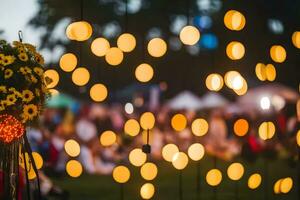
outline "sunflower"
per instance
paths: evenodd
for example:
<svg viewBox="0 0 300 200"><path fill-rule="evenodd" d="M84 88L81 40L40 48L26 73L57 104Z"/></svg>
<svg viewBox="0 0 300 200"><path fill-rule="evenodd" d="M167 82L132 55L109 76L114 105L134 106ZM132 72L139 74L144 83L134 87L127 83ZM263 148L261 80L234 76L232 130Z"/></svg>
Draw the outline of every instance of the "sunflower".
<svg viewBox="0 0 300 200"><path fill-rule="evenodd" d="M5 66L12 64L15 60L15 57L11 55L7 56L4 56L3 61L2 59L2 64Z"/></svg>
<svg viewBox="0 0 300 200"><path fill-rule="evenodd" d="M38 110L37 106L33 104L28 104L30 105L24 105L23 108L23 119L27 119L32 120L34 117L38 115Z"/></svg>
<svg viewBox="0 0 300 200"><path fill-rule="evenodd" d="M44 58L39 54L37 53L36 52L35 57L36 62L42 65L44 65Z"/></svg>
<svg viewBox="0 0 300 200"><path fill-rule="evenodd" d="M30 81L33 83L37 83L38 81L38 80L35 76L31 75L30 77Z"/></svg>
<svg viewBox="0 0 300 200"><path fill-rule="evenodd" d="M0 64L2 64L5 57L4 54L0 54Z"/></svg>
<svg viewBox="0 0 300 200"><path fill-rule="evenodd" d="M24 48L22 47L18 47L18 50L19 54L25 54L26 52Z"/></svg>
<svg viewBox="0 0 300 200"><path fill-rule="evenodd" d="M7 90L6 86L1 85L0 88L0 93L6 93L7 91Z"/></svg>
<svg viewBox="0 0 300 200"><path fill-rule="evenodd" d="M25 53L20 53L18 56L18 58L22 61L26 62L28 59L28 55Z"/></svg>
<svg viewBox="0 0 300 200"><path fill-rule="evenodd" d="M18 70L24 75L33 73L32 72L32 71L29 67L25 66L27 67L22 67Z"/></svg>
<svg viewBox="0 0 300 200"><path fill-rule="evenodd" d="M14 94L9 94L8 96L7 94L6 101L8 105L14 105L17 100L16 95Z"/></svg>
<svg viewBox="0 0 300 200"><path fill-rule="evenodd" d="M4 72L4 78L6 79L10 78L13 74L13 70L9 69L6 69Z"/></svg>
<svg viewBox="0 0 300 200"><path fill-rule="evenodd" d="M36 52L36 47L30 44L26 43L24 45L28 50L32 52Z"/></svg>
<svg viewBox="0 0 300 200"><path fill-rule="evenodd" d="M22 100L27 103L28 103L33 100L34 96L33 92L32 92L29 90L23 90L22 93Z"/></svg>
<svg viewBox="0 0 300 200"><path fill-rule="evenodd" d="M44 72L44 70L42 68L38 67L34 67L34 72L40 76L42 76Z"/></svg>
<svg viewBox="0 0 300 200"><path fill-rule="evenodd" d="M10 92L14 94L18 97L22 98L22 94L13 87L11 87L7 90Z"/></svg>

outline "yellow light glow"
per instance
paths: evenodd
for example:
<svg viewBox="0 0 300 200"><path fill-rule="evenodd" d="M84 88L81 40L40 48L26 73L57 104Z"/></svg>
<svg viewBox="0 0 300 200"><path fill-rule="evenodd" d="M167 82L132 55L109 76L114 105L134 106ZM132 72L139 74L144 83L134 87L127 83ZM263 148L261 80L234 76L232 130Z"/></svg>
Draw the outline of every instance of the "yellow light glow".
<svg viewBox="0 0 300 200"><path fill-rule="evenodd" d="M188 45L194 45L199 41L200 37L200 32L196 27L192 26L185 26L180 32L180 40L181 40L183 44Z"/></svg>
<svg viewBox="0 0 300 200"><path fill-rule="evenodd" d="M73 22L72 24L70 28L71 28L71 34L68 35L72 37L70 38L73 38L78 41L83 41L88 40L91 36L93 31L92 27L88 22L84 21Z"/></svg>
<svg viewBox="0 0 300 200"><path fill-rule="evenodd" d="M147 156L141 149L137 148L135 149L133 149L129 154L129 160L131 164L137 167L141 166L146 162Z"/></svg>
<svg viewBox="0 0 300 200"><path fill-rule="evenodd" d="M105 58L106 61L109 65L116 66L122 63L124 57L123 53L120 49L116 47L111 47L113 48L108 49L106 53Z"/></svg>
<svg viewBox="0 0 300 200"><path fill-rule="evenodd" d="M166 53L167 49L167 45L165 41L163 39L159 38L154 38L150 40L147 47L148 51L149 54L154 57L161 57Z"/></svg>
<svg viewBox="0 0 300 200"><path fill-rule="evenodd" d="M178 147L174 144L168 144L164 146L162 150L162 155L164 159L165 160L169 162L172 162L173 157L178 151L179 153L179 151Z"/></svg>
<svg viewBox="0 0 300 200"><path fill-rule="evenodd" d="M205 119L199 118L193 121L191 126L192 132L195 136L202 136L206 134L208 132L209 126L208 122Z"/></svg>
<svg viewBox="0 0 300 200"><path fill-rule="evenodd" d="M244 78L243 79L242 88L237 90L235 88L234 91L235 93L240 96L246 94L248 90L248 85Z"/></svg>
<svg viewBox="0 0 300 200"><path fill-rule="evenodd" d="M140 118L140 123L141 127L145 130L152 129L154 127L155 123L155 118L153 114L154 113L148 112L146 112L142 114Z"/></svg>
<svg viewBox="0 0 300 200"><path fill-rule="evenodd" d="M66 35L68 38L68 39L72 40L76 40L76 39L74 35L72 29L73 31L73 27L74 23L72 23L68 25L66 29Z"/></svg>
<svg viewBox="0 0 300 200"><path fill-rule="evenodd" d="M293 45L297 48L300 48L300 31L295 31L292 36L292 41Z"/></svg>
<svg viewBox="0 0 300 200"><path fill-rule="evenodd" d="M137 80L143 83L149 82L153 77L154 73L154 71L151 65L150 65L146 63L144 63L140 64L136 69L135 72L135 76Z"/></svg>
<svg viewBox="0 0 300 200"><path fill-rule="evenodd" d="M32 152L32 156L35 163L37 169L41 169L43 166L43 159L41 155L37 152Z"/></svg>
<svg viewBox="0 0 300 200"><path fill-rule="evenodd" d="M64 145L64 148L66 152L69 156L74 157L78 156L80 153L80 146L78 142L72 139L70 139L66 141Z"/></svg>
<svg viewBox="0 0 300 200"><path fill-rule="evenodd" d="M224 84L222 76L216 73L214 73L209 75L208 75L206 79L206 86L209 90L214 91L218 91L222 88Z"/></svg>
<svg viewBox="0 0 300 200"><path fill-rule="evenodd" d="M234 10L231 10L227 11L224 17L224 23L227 28L231 30L238 31L242 30L244 27L246 23L246 20L243 14L238 11Z"/></svg>
<svg viewBox="0 0 300 200"><path fill-rule="evenodd" d="M112 131L108 130L109 131L105 131L101 134L100 139L100 144L103 146L110 146L114 144L116 142L117 138L116 134Z"/></svg>
<svg viewBox="0 0 300 200"><path fill-rule="evenodd" d="M175 131L181 131L185 129L187 124L187 120L185 116L182 114L177 114L173 116L171 120L171 125Z"/></svg>
<svg viewBox="0 0 300 200"><path fill-rule="evenodd" d="M233 89L233 81L235 78L236 77L242 76L241 75L239 72L235 71L229 71L225 74L224 79L226 86L232 89Z"/></svg>
<svg viewBox="0 0 300 200"><path fill-rule="evenodd" d="M54 88L56 85L57 87L57 85L59 81L59 75L57 71L53 69L49 69L44 72L44 76L46 81L45 80L47 87L48 88Z"/></svg>
<svg viewBox="0 0 300 200"><path fill-rule="evenodd" d="M146 163L141 167L140 172L141 175L144 179L149 181L155 179L155 178L157 175L158 171L157 167L154 163L148 162Z"/></svg>
<svg viewBox="0 0 300 200"><path fill-rule="evenodd" d="M284 47L280 45L273 45L270 49L270 55L273 61L279 63L281 63L285 61L286 59L286 51Z"/></svg>
<svg viewBox="0 0 300 200"><path fill-rule="evenodd" d="M273 190L275 194L277 194L281 193L280 188L281 183L283 179L280 179L276 181L273 187Z"/></svg>
<svg viewBox="0 0 300 200"><path fill-rule="evenodd" d="M79 177L82 173L83 169L81 163L75 160L71 160L67 162L66 166L66 170L69 175L70 176L74 178Z"/></svg>
<svg viewBox="0 0 300 200"><path fill-rule="evenodd" d="M27 166L29 167L29 171L27 172L28 176L28 179L31 180L32 180L36 178L36 173L35 173L32 165L29 165L31 166Z"/></svg>
<svg viewBox="0 0 300 200"><path fill-rule="evenodd" d="M283 179L282 180L280 186L280 192L285 194L289 192L291 191L289 190L291 190L293 186L293 182L292 178L288 177Z"/></svg>
<svg viewBox="0 0 300 200"><path fill-rule="evenodd" d="M261 185L262 179L261 175L257 173L256 173L254 174L253 174L249 177L248 182L248 187L253 190L256 189Z"/></svg>
<svg viewBox="0 0 300 200"><path fill-rule="evenodd" d="M96 84L92 86L90 90L90 95L91 99L95 101L96 102L100 102L104 101L107 97L108 95L108 91L105 85L101 84Z"/></svg>
<svg viewBox="0 0 300 200"><path fill-rule="evenodd" d="M83 86L87 84L90 78L90 74L88 70L86 68L82 67L75 69L72 74L72 80L74 84L79 86Z"/></svg>
<svg viewBox="0 0 300 200"><path fill-rule="evenodd" d="M235 41L233 41L229 43L226 48L226 52L228 57L233 60L238 60L242 58L244 56L245 52L245 48L243 44L239 42Z"/></svg>
<svg viewBox="0 0 300 200"><path fill-rule="evenodd" d="M241 137L246 135L249 129L249 125L247 121L248 120L242 119L238 119L234 124L234 132L236 135Z"/></svg>
<svg viewBox="0 0 300 200"><path fill-rule="evenodd" d="M265 67L266 73L265 71L267 79L267 80L272 81L274 81L276 78L276 70L274 66L275 65L269 64L268 63Z"/></svg>
<svg viewBox="0 0 300 200"><path fill-rule="evenodd" d="M155 192L155 188L153 184L149 183L145 183L141 188L140 190L140 194L143 200L144 199L151 199L153 197Z"/></svg>
<svg viewBox="0 0 300 200"><path fill-rule="evenodd" d="M201 160L203 157L205 153L205 149L203 145L199 143L195 143L191 145L188 149L188 155L192 160L197 161Z"/></svg>
<svg viewBox="0 0 300 200"><path fill-rule="evenodd" d="M257 76L259 80L264 81L267 79L266 71L265 68L266 66L262 63L257 63L256 68L255 66L255 70L256 76Z"/></svg>
<svg viewBox="0 0 300 200"><path fill-rule="evenodd" d="M175 168L178 170L182 170L187 166L188 162L188 156L183 152L179 152L175 153L172 159L172 164L174 167Z"/></svg>
<svg viewBox="0 0 300 200"><path fill-rule="evenodd" d="M51 95L51 97L58 95L59 95L59 91L56 89L52 88L48 90Z"/></svg>
<svg viewBox="0 0 300 200"><path fill-rule="evenodd" d="M299 147L300 147L300 130L298 130L296 137L296 141Z"/></svg>
<svg viewBox="0 0 300 200"><path fill-rule="evenodd" d="M208 172L206 176L206 182L211 186L216 186L220 184L222 180L222 174L220 170L216 169L212 169L209 171Z"/></svg>
<svg viewBox="0 0 300 200"><path fill-rule="evenodd" d="M139 134L140 130L140 126L137 120L133 119L130 119L126 121L124 125L124 132L129 135L134 137L135 136Z"/></svg>
<svg viewBox="0 0 300 200"><path fill-rule="evenodd" d="M66 53L68 54L64 54L60 59L60 66L63 71L70 72L74 70L77 64L77 60L76 56L72 53Z"/></svg>
<svg viewBox="0 0 300 200"><path fill-rule="evenodd" d="M297 112L297 116L299 122L300 120L300 99L298 99L296 107ZM300 85L299 84L299 86L300 86Z"/></svg>
<svg viewBox="0 0 300 200"><path fill-rule="evenodd" d="M118 166L114 168L113 173L113 179L118 183L124 184L125 183L129 180L130 176L130 172L128 168L125 166L121 166L123 165L119 166Z"/></svg>
<svg viewBox="0 0 300 200"><path fill-rule="evenodd" d="M275 130L275 124L274 126L273 122L263 122L259 127L258 134L259 132L259 137L263 140L271 139L274 136L275 132L276 128Z"/></svg>
<svg viewBox="0 0 300 200"><path fill-rule="evenodd" d="M132 34L128 33L123 33L122 36L121 34L117 40L117 44L118 48L122 50L124 52L129 52L133 51L136 46L136 40L134 36Z"/></svg>
<svg viewBox="0 0 300 200"><path fill-rule="evenodd" d="M242 164L240 163L233 163L228 167L227 172L227 174L230 179L236 181L241 179L244 173L244 168Z"/></svg>
<svg viewBox="0 0 300 200"><path fill-rule="evenodd" d="M107 52L110 48L110 44L108 40L104 38L100 38L102 37L94 39L91 45L91 50L93 54L99 57L105 56Z"/></svg>

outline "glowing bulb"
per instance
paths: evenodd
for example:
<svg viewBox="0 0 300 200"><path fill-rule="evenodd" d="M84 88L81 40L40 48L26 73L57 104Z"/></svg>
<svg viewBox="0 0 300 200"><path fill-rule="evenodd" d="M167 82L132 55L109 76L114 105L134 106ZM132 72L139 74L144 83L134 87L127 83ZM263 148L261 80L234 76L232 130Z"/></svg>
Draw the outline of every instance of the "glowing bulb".
<svg viewBox="0 0 300 200"><path fill-rule="evenodd" d="M197 136L201 136L205 135L208 131L209 126L206 120L201 118L197 118L199 119L195 119L192 123L191 127L192 129L192 133Z"/></svg>
<svg viewBox="0 0 300 200"><path fill-rule="evenodd" d="M262 97L260 101L260 106L263 110L267 110L270 109L271 103L269 97L265 97L267 96L263 97Z"/></svg>
<svg viewBox="0 0 300 200"><path fill-rule="evenodd" d="M64 54L60 59L60 66L63 71L70 72L74 70L77 64L77 59L75 55L71 53L66 53L68 54Z"/></svg>
<svg viewBox="0 0 300 200"><path fill-rule="evenodd" d="M154 38L150 40L147 47L148 51L149 54L154 57L161 57L166 53L167 49L167 45L165 41L163 39L159 38Z"/></svg>
<svg viewBox="0 0 300 200"><path fill-rule="evenodd" d="M44 73L44 75L46 82L45 80L47 87L48 88L53 88L58 84L59 80L59 75L57 71L53 69L48 69L50 70L46 70ZM49 78L49 82L48 80Z"/></svg>
<svg viewBox="0 0 300 200"><path fill-rule="evenodd" d="M135 149L133 149L129 154L129 160L131 164L137 167L141 166L146 162L147 156L141 149L137 148Z"/></svg>
<svg viewBox="0 0 300 200"><path fill-rule="evenodd" d="M215 74L210 74L206 79L206 86L209 90L214 91L218 91L222 88L224 83L223 80L222 76L218 74L214 73Z"/></svg>
<svg viewBox="0 0 300 200"><path fill-rule="evenodd" d="M134 108L132 103L126 103L124 107L126 113L128 114L132 114L134 112Z"/></svg>
<svg viewBox="0 0 300 200"><path fill-rule="evenodd" d="M227 45L226 50L227 55L230 59L235 60L241 59L244 56L245 52L245 48L243 44L239 42L235 41L231 42Z"/></svg>
<svg viewBox="0 0 300 200"><path fill-rule="evenodd" d="M185 153L181 152L176 152L178 153L175 153L172 159L172 164L174 167L175 168L178 170L182 170L187 166L188 162L188 157Z"/></svg>
<svg viewBox="0 0 300 200"><path fill-rule="evenodd" d="M241 74L239 72L235 71L229 71L225 74L224 78L226 86L232 89L233 89L233 81L235 78L236 77L241 76Z"/></svg>
<svg viewBox="0 0 300 200"><path fill-rule="evenodd" d="M268 63L265 67L265 72L267 79L267 80L272 81L274 81L276 78L276 70L274 66L275 65L269 64Z"/></svg>
<svg viewBox="0 0 300 200"><path fill-rule="evenodd" d="M120 49L116 47L111 47L113 48L108 49L105 56L105 59L107 63L113 66L116 66L122 63L124 57L123 53Z"/></svg>
<svg viewBox="0 0 300 200"><path fill-rule="evenodd" d="M141 168L140 171L141 175L144 179L149 181L155 179L155 178L157 175L158 171L157 167L154 163L149 162L145 163Z"/></svg>
<svg viewBox="0 0 300 200"><path fill-rule="evenodd" d="M64 148L66 152L69 156L74 157L78 156L80 153L80 146L78 142L72 139L70 139L66 141L64 145Z"/></svg>
<svg viewBox="0 0 300 200"><path fill-rule="evenodd" d="M128 168L124 166L118 166L114 168L113 172L112 176L113 175L114 180L118 183L124 184L125 183L129 180L130 176L130 172Z"/></svg>
<svg viewBox="0 0 300 200"><path fill-rule="evenodd" d="M144 83L148 82L153 78L154 72L153 68L148 64L147 63L143 63L141 64L136 68L135 72L135 76L137 80Z"/></svg>
<svg viewBox="0 0 300 200"><path fill-rule="evenodd" d="M203 145L199 143L195 143L191 145L188 149L188 154L191 159L195 161L198 161L202 159L205 153L205 150Z"/></svg>
<svg viewBox="0 0 300 200"><path fill-rule="evenodd" d="M263 122L259 127L258 131L259 135L259 137L263 140L271 139L274 135L276 130L275 127L275 125L271 122Z"/></svg>
<svg viewBox="0 0 300 200"><path fill-rule="evenodd" d="M296 137L296 141L299 147L300 147L300 130L298 130Z"/></svg>
<svg viewBox="0 0 300 200"><path fill-rule="evenodd" d="M227 11L224 17L224 23L227 28L231 30L238 31L242 30L244 27L246 23L246 20L243 14L238 11L234 10L231 10Z"/></svg>
<svg viewBox="0 0 300 200"><path fill-rule="evenodd" d="M154 127L155 123L155 119L154 115L150 112L146 112L142 114L140 118L140 122L141 126L144 130L152 129Z"/></svg>
<svg viewBox="0 0 300 200"><path fill-rule="evenodd" d="M92 33L93 32L92 27L88 22L84 21L77 21L79 22L75 22L70 26L70 30L66 29L68 30L66 31L71 31L71 35L70 33L67 33L67 36L70 36L70 38L73 38L78 41L83 41L87 40L91 37Z"/></svg>
<svg viewBox="0 0 300 200"><path fill-rule="evenodd" d="M72 80L74 84L79 86L83 86L87 84L90 78L90 74L88 70L86 68L82 67L75 69L72 74Z"/></svg>
<svg viewBox="0 0 300 200"><path fill-rule="evenodd" d="M232 83L232 87L234 90L238 90L242 88L243 86L243 78L240 76L236 76L235 78L234 76Z"/></svg>
<svg viewBox="0 0 300 200"><path fill-rule="evenodd" d="M103 146L109 146L113 145L116 142L117 138L116 134L112 131L105 131L101 134L100 139L100 144Z"/></svg>
<svg viewBox="0 0 300 200"><path fill-rule="evenodd" d="M117 44L118 48L122 50L124 52L129 52L133 51L136 46L136 40L134 36L132 34L128 33L123 33L122 36L121 34L117 40Z"/></svg>
<svg viewBox="0 0 300 200"><path fill-rule="evenodd" d="M185 116L182 114L177 114L173 116L171 120L171 126L172 126L174 130L179 131L181 131L185 129L187 124L187 120Z"/></svg>
<svg viewBox="0 0 300 200"><path fill-rule="evenodd" d="M108 91L105 85L101 84L96 84L92 86L90 90L90 95L91 99L95 101L96 102L100 102L104 101L107 97L108 95Z"/></svg>
<svg viewBox="0 0 300 200"><path fill-rule="evenodd" d="M238 119L234 124L234 132L236 135L241 137L246 135L249 129L249 125L247 121L248 120L242 119Z"/></svg>
<svg viewBox="0 0 300 200"><path fill-rule="evenodd" d="M236 181L241 179L244 173L244 168L242 164L240 163L233 163L228 167L227 172L228 177L232 180L235 180Z"/></svg>
<svg viewBox="0 0 300 200"><path fill-rule="evenodd" d="M266 71L265 68L266 66L262 63L257 63L256 67L255 68L256 76L257 76L259 80L264 81L267 79Z"/></svg>
<svg viewBox="0 0 300 200"><path fill-rule="evenodd" d="M41 169L43 166L43 159L41 155L37 152L32 152L32 156L37 169Z"/></svg>
<svg viewBox="0 0 300 200"><path fill-rule="evenodd" d="M284 47L280 45L273 45L270 49L270 55L273 61L279 63L281 63L285 61L286 59L286 51Z"/></svg>
<svg viewBox="0 0 300 200"><path fill-rule="evenodd" d="M180 40L181 40L183 44L190 45L194 45L199 41L200 37L200 33L198 29L196 27L192 26L185 26L180 32Z"/></svg>
<svg viewBox="0 0 300 200"><path fill-rule="evenodd" d="M162 150L162 155L165 160L169 162L172 162L173 157L178 151L179 153L179 151L178 147L174 144L168 144L164 146Z"/></svg>
<svg viewBox="0 0 300 200"><path fill-rule="evenodd" d="M124 132L129 135L135 137L133 136L137 136L139 134L140 130L140 126L137 120L133 119L129 119L129 121L128 119L124 125Z"/></svg>
<svg viewBox="0 0 300 200"><path fill-rule="evenodd" d="M248 182L248 187L253 190L257 188L261 185L262 179L261 175L257 173L256 173L254 174L253 174L249 177Z"/></svg>
<svg viewBox="0 0 300 200"><path fill-rule="evenodd" d="M209 171L208 172L206 176L206 179L207 183L211 186L216 186L220 184L222 180L222 174L220 170L216 169L212 169Z"/></svg>
<svg viewBox="0 0 300 200"><path fill-rule="evenodd" d="M299 49L300 47L300 32L299 31L295 31L292 36L292 42L295 47Z"/></svg>
<svg viewBox="0 0 300 200"><path fill-rule="evenodd" d="M282 180L280 186L280 192L285 194L289 192L292 188L293 186L293 182L292 178L288 177L283 179Z"/></svg>
<svg viewBox="0 0 300 200"><path fill-rule="evenodd" d="M70 176L75 178L80 176L81 175L83 170L82 166L78 161L74 160L71 160L67 162L66 166L66 170L69 175Z"/></svg>
<svg viewBox="0 0 300 200"><path fill-rule="evenodd" d="M104 38L97 38L92 42L91 46L91 50L93 54L99 57L105 56L107 52L110 48L110 44L109 41Z"/></svg>
<svg viewBox="0 0 300 200"><path fill-rule="evenodd" d="M147 183L143 185L140 190L140 194L143 200L144 199L150 199L154 196L155 190L155 189L154 185L150 183Z"/></svg>

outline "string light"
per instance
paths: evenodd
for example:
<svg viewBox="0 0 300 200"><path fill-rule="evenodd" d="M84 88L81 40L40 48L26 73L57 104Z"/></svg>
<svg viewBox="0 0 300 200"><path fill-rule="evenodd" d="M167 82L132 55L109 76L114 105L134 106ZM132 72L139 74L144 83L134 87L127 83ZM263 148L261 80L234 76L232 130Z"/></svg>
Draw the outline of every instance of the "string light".
<svg viewBox="0 0 300 200"><path fill-rule="evenodd" d="M117 44L118 48L122 50L124 52L129 52L133 51L136 46L136 40L134 36L132 34L128 33L123 33L122 36L121 34L117 40Z"/></svg>
<svg viewBox="0 0 300 200"><path fill-rule="evenodd" d="M53 69L48 69L50 70L46 70L44 73L44 75L46 82L45 80L47 87L48 88L53 88L58 84L59 80L59 75L57 71ZM50 82L48 81L47 80L47 76L50 80Z"/></svg>
<svg viewBox="0 0 300 200"><path fill-rule="evenodd" d="M25 129L22 123L14 117L11 115L4 114L0 115L0 141L1 141L5 143L9 143L22 137L24 133Z"/></svg>
<svg viewBox="0 0 300 200"><path fill-rule="evenodd" d="M129 154L129 160L131 164L137 167L141 166L146 162L147 156L141 149L137 148L135 149L133 149Z"/></svg>
<svg viewBox="0 0 300 200"><path fill-rule="evenodd" d="M155 192L155 188L153 184L149 183L145 183L141 188L140 190L140 194L143 200L144 199L151 199L153 197Z"/></svg>
<svg viewBox="0 0 300 200"><path fill-rule="evenodd" d="M270 55L273 61L279 63L281 63L285 61L286 59L286 51L284 47L280 45L273 45L270 49Z"/></svg>
<svg viewBox="0 0 300 200"><path fill-rule="evenodd" d="M239 31L243 29L246 23L246 20L243 14L238 11L234 10L230 10L228 11L227 11L224 17L224 23L227 28L234 31Z"/></svg>
<svg viewBox="0 0 300 200"><path fill-rule="evenodd" d="M192 26L188 25L190 26L187 26L183 27L183 28L180 32L180 40L181 40L183 44L188 45L194 45L199 41L200 37L200 33L198 29L196 27Z"/></svg>
<svg viewBox="0 0 300 200"><path fill-rule="evenodd" d="M155 178L157 175L158 171L157 167L154 163L149 162L145 163L141 168L140 171L141 175L144 179L149 181L155 179Z"/></svg>
<svg viewBox="0 0 300 200"><path fill-rule="evenodd" d="M81 164L81 163L76 160L71 160L67 162L66 166L66 170L69 175L74 178L78 177L82 174L83 168Z"/></svg>
<svg viewBox="0 0 300 200"><path fill-rule="evenodd" d="M175 131L181 131L185 129L187 124L187 120L185 116L182 114L177 114L173 116L171 120L171 125Z"/></svg>
<svg viewBox="0 0 300 200"><path fill-rule="evenodd" d="M91 50L93 54L99 57L105 56L107 52L110 48L110 44L108 40L104 38L97 38L92 42L91 46Z"/></svg>
<svg viewBox="0 0 300 200"><path fill-rule="evenodd" d="M165 41L163 39L159 38L154 38L150 40L147 46L148 53L152 56L155 57L161 57L166 53L167 49L167 45Z"/></svg>
<svg viewBox="0 0 300 200"><path fill-rule="evenodd" d="M124 184L125 183L129 180L130 176L130 172L128 168L125 166L119 166L115 167L112 174L115 181L118 183Z"/></svg>
<svg viewBox="0 0 300 200"><path fill-rule="evenodd" d="M253 174L249 177L248 182L248 187L253 190L257 188L261 185L262 179L261 175L257 173L256 173L254 174Z"/></svg>

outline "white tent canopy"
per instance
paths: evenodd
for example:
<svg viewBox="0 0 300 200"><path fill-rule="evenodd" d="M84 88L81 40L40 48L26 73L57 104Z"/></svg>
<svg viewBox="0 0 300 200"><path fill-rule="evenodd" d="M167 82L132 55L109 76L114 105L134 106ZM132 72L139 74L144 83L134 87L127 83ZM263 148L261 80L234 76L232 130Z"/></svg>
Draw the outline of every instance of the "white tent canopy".
<svg viewBox="0 0 300 200"><path fill-rule="evenodd" d="M209 109L212 108L222 107L228 104L229 103L227 99L218 93L214 92L207 92L201 99L203 104L203 108Z"/></svg>
<svg viewBox="0 0 300 200"><path fill-rule="evenodd" d="M167 106L171 109L176 110L186 109L187 110L198 110L202 108L203 106L203 104L200 98L191 92L189 91L183 91L177 95L172 99L167 102Z"/></svg>

